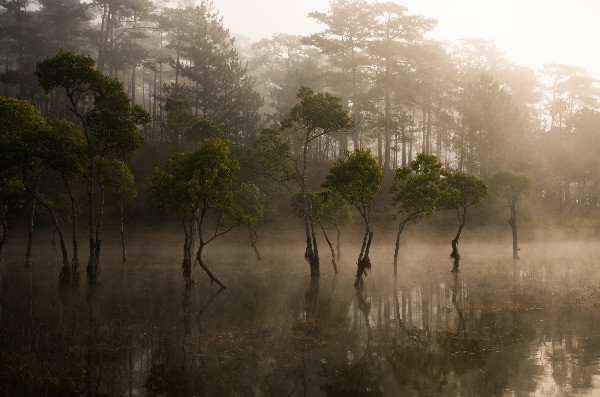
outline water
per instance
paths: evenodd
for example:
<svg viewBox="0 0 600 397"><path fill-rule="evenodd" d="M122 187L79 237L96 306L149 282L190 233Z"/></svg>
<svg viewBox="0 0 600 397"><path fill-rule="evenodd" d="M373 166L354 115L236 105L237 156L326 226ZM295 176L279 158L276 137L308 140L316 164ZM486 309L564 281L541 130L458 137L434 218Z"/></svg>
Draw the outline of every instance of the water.
<svg viewBox="0 0 600 397"><path fill-rule="evenodd" d="M353 265L349 260L335 278L323 253L323 276L312 280L294 248L265 250L263 262L254 262L250 248L226 256L220 248L210 254L207 262L227 285L225 291L210 285L199 267L193 273L198 285L184 289L176 249L172 255L156 256L142 244L132 248L128 268L108 261L103 271L101 287L59 291L57 287L58 264L38 258L31 279L16 258L6 257L0 365L0 395L203 396L430 396L525 396L600 395L600 284L594 244L536 244L528 253L529 257L514 264L504 258L508 247L472 243L463 248L460 274L452 274L446 248L436 245L415 247L420 254L405 253L397 280L391 276L390 247L375 247L373 271L361 289L353 288Z"/></svg>

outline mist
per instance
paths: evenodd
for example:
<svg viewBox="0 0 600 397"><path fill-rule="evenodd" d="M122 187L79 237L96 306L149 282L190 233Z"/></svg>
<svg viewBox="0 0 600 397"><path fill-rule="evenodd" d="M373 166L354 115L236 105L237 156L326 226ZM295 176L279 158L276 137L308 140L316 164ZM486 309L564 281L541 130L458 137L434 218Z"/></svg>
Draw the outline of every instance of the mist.
<svg viewBox="0 0 600 397"><path fill-rule="evenodd" d="M65 1L0 1L0 396L269 396L594 395L600 373L598 240L600 236L600 87L592 57L592 26L577 32L572 21L588 21L592 7L576 2L565 13L573 16L559 41L554 20L563 5L529 2L524 9L540 15L530 36L520 16L511 22L498 16L515 12L513 1L493 15L485 4L435 7L429 2L386 2L347 0L266 8L260 1L249 11L225 2Z"/></svg>

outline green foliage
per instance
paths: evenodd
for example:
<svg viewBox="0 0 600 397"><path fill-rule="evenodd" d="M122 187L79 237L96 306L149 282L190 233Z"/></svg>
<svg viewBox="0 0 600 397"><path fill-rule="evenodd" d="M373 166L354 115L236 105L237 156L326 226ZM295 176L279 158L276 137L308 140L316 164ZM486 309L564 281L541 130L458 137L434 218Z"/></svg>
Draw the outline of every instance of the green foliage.
<svg viewBox="0 0 600 397"><path fill-rule="evenodd" d="M207 138L223 138L223 133L219 127L211 120L193 115L189 100L171 96L166 100L165 109L167 116L165 127L170 141L175 144L190 143L198 144Z"/></svg>
<svg viewBox="0 0 600 397"><path fill-rule="evenodd" d="M407 222L417 222L431 215L434 211L438 210L441 204L448 201L457 192L453 191L446 179L447 174L442 165L435 156L427 154L421 153L412 161L408 168L400 168L396 170L390 192L392 196L392 202L397 208L397 215Z"/></svg>
<svg viewBox="0 0 600 397"><path fill-rule="evenodd" d="M166 172L157 168L151 178L149 190L154 196L160 206L175 212L194 213L196 209L224 211L230 209L233 200L232 185L239 169L238 161L229 159L229 141L216 138L211 138L204 141L195 151L187 153L176 153L172 155L166 166Z"/></svg>
<svg viewBox="0 0 600 397"><path fill-rule="evenodd" d="M527 195L531 187L531 178L527 175L523 173L518 173L511 170L500 170L495 173L490 181L492 191L501 201L503 205L510 205L511 202L515 201L523 194Z"/></svg>
<svg viewBox="0 0 600 397"><path fill-rule="evenodd" d="M48 133L44 135L43 140L39 145L43 149L40 155L44 166L64 176L68 179L73 179L83 174L83 169L85 164L86 152L85 140L80 128L76 125L64 119L52 118L45 119L50 128Z"/></svg>
<svg viewBox="0 0 600 397"><path fill-rule="evenodd" d="M109 160L103 162L101 169L101 175L105 188L116 197L120 199L132 199L137 195L137 191L135 185L134 177L126 163L118 160Z"/></svg>
<svg viewBox="0 0 600 397"><path fill-rule="evenodd" d="M347 159L337 159L331 168L323 187L328 190L337 195L356 208L367 222L370 211L370 202L381 189L383 178L383 172L376 160L368 149L355 148L353 153L347 152Z"/></svg>
<svg viewBox="0 0 600 397"><path fill-rule="evenodd" d="M340 225L347 224L352 222L352 214L348 205L337 196L328 191L322 191L318 192L307 190L306 195L307 202L309 203L313 218L319 222L326 222L332 225ZM304 217L304 206L301 191L292 196L291 203L292 214L299 219Z"/></svg>
<svg viewBox="0 0 600 397"><path fill-rule="evenodd" d="M488 186L484 180L476 176L460 171L450 173L447 177L447 180L449 184L456 192L448 197L448 198L444 203L444 209L450 210L457 209L461 209L466 210L469 206L482 204L483 200L488 196L489 192Z"/></svg>
<svg viewBox="0 0 600 397"><path fill-rule="evenodd" d="M80 99L92 94L96 89L95 85L103 78L102 74L94 69L95 61L88 55L81 53L65 51L62 48L57 56L47 58L37 63L37 67L34 74L38 77L38 82L47 95L54 88L63 87L66 91L68 96L74 100L70 105L74 105Z"/></svg>
<svg viewBox="0 0 600 397"><path fill-rule="evenodd" d="M233 206L234 218L232 221L238 224L256 227L261 221L264 215L264 204L266 197L259 189L256 185L248 183L242 183L237 191L234 192Z"/></svg>
<svg viewBox="0 0 600 397"><path fill-rule="evenodd" d="M301 176L299 171L292 157L290 145L282 139L279 131L272 129L263 129L250 150L247 157L248 164L256 174L267 176L276 182L286 184L291 181L300 182Z"/></svg>
<svg viewBox="0 0 600 397"><path fill-rule="evenodd" d="M16 172L21 173L29 170L32 166L33 158L32 153L39 151L42 146L39 140L40 134L45 134L49 130L45 120L39 113L28 101L11 98L0 97L0 174L7 174L7 177L13 178Z"/></svg>
<svg viewBox="0 0 600 397"><path fill-rule="evenodd" d="M301 87L297 93L297 97L301 102L291 109L287 118L282 121L282 128L291 128L296 124L300 125L309 135L313 133L318 129L324 131L321 133L328 133L346 130L352 127L352 121L341 103L341 99L328 93L316 93L311 89L307 87Z"/></svg>
<svg viewBox="0 0 600 397"><path fill-rule="evenodd" d="M125 91L122 83L116 79L105 76L94 69L94 60L88 55L61 50L56 56L47 58L37 63L35 74L38 78L39 83L47 94L54 88L60 88L64 90L69 101L68 107L79 119L82 124L87 146L87 152L90 159L96 157L102 158L111 155L124 159L131 158L142 145L144 141L142 137L138 132L137 126L147 124L150 120L150 115L140 106L131 106L131 101ZM82 105L90 100L94 103L90 109Z"/></svg>

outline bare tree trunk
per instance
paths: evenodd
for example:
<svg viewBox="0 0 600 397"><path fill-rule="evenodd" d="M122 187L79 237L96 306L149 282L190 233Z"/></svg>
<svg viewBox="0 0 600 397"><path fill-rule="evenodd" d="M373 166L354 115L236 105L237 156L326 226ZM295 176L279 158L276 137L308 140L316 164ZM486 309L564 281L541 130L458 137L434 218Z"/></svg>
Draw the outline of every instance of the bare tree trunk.
<svg viewBox="0 0 600 397"><path fill-rule="evenodd" d="M400 241L400 237L405 225L405 221L403 221L399 223L399 226L395 244L394 263L394 276L398 275L397 274L397 266L399 250Z"/></svg>
<svg viewBox="0 0 600 397"><path fill-rule="evenodd" d="M126 255L126 246L124 228L124 205L123 198L120 198L119 202L120 206L120 214L121 212L120 221L120 232L121 236L122 254L122 261L123 265L126 265L127 258Z"/></svg>
<svg viewBox="0 0 600 397"><path fill-rule="evenodd" d="M512 232L513 244L513 259L515 260L519 259L518 234L517 236L517 221L516 204L516 200L513 199L510 206L511 217L508 223L510 224Z"/></svg>
<svg viewBox="0 0 600 397"><path fill-rule="evenodd" d="M0 210L0 324L2 321L3 295L3 265L4 247L7 237L7 225L6 221L7 211L7 207L5 204Z"/></svg>
<svg viewBox="0 0 600 397"><path fill-rule="evenodd" d="M259 252L257 248L257 233L255 229L252 225L248 226L250 237L251 246L256 254L257 260L258 261L262 260Z"/></svg>
<svg viewBox="0 0 600 397"><path fill-rule="evenodd" d="M185 237L183 249L184 257L182 263L182 270L184 279L186 286L192 285L191 274L191 238L193 221L190 222L190 230L188 230L187 218L187 214L185 214L182 221L184 232Z"/></svg>
<svg viewBox="0 0 600 397"><path fill-rule="evenodd" d="M367 270L371 270L371 262L369 257L369 253L373 235L373 233L370 229L367 223L367 227L363 242L363 248L360 253L358 262L357 263L357 267L356 280L354 285L357 286L361 285L363 281L362 276L367 274Z"/></svg>
<svg viewBox="0 0 600 397"><path fill-rule="evenodd" d="M463 228L465 224L466 216L466 208L463 208L462 218L458 209L457 211L459 222L459 227L457 233L455 237L451 242L452 247L452 251L449 258L453 259L453 267L452 272L459 272L459 266L461 257L458 251L458 244L461 233Z"/></svg>
<svg viewBox="0 0 600 397"><path fill-rule="evenodd" d="M77 225L77 216L76 199L72 192L70 185L67 179L63 175L63 181L67 190L69 196L71 207L72 240L73 254L71 266L71 270L72 284L73 287L79 286L80 282L80 278L78 256L78 248Z"/></svg>
<svg viewBox="0 0 600 397"><path fill-rule="evenodd" d="M337 241L336 245L337 251L337 260L341 260L340 240L341 233L340 232L339 226L336 222L335 226L337 235Z"/></svg>
<svg viewBox="0 0 600 397"><path fill-rule="evenodd" d="M197 250L196 260L202 269L206 272L209 277L211 281L212 284L213 282L217 284L222 288L226 288L226 287L210 270L205 264L202 259L202 252L204 248L205 244L202 240L200 240L199 245L198 252Z"/></svg>
<svg viewBox="0 0 600 397"><path fill-rule="evenodd" d="M322 224L319 221L318 224L320 227L322 231L328 245L330 249L332 257L332 263L334 270L336 274L338 273L336 259L335 251L333 245L328 237L328 236L325 229Z"/></svg>
<svg viewBox="0 0 600 397"><path fill-rule="evenodd" d="M34 221L36 205L37 200L34 196L31 203L31 207L29 217L29 225L28 238L26 254L25 261L25 268L29 268L31 265L31 256L32 246L34 234ZM35 192L37 196L38 188L36 184Z"/></svg>

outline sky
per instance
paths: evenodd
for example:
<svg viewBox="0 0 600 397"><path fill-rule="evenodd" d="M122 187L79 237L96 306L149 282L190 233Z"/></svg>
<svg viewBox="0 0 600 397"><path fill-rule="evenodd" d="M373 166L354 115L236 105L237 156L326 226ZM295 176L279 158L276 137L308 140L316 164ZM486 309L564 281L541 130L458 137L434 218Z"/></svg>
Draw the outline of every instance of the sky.
<svg viewBox="0 0 600 397"><path fill-rule="evenodd" d="M418 14L437 19L439 24L431 37L446 41L456 41L462 38L474 38L493 39L501 50L505 51L508 58L513 62L537 69L545 63L554 62L583 67L595 77L600 77L600 0L405 0L396 2L406 5L409 14ZM213 0L215 7L224 18L224 24L234 36L240 34L247 36L253 41L279 33L306 34L320 31L323 27L306 16L311 11L328 12L329 0L299 0L293 1L271 0Z"/></svg>

